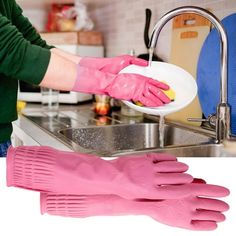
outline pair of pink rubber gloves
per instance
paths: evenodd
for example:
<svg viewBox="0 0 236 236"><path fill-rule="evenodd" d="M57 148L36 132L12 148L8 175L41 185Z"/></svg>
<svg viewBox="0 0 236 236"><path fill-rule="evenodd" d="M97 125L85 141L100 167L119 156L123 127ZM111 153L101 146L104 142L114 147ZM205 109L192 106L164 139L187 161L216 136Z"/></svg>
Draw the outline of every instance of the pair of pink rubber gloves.
<svg viewBox="0 0 236 236"><path fill-rule="evenodd" d="M175 157L165 154L157 154L151 153L138 156L126 156L111 160L104 160L96 156L78 153L61 151L48 147L22 147L15 148L11 147L8 152L7 157L7 185L12 186L39 191L41 192L41 212L56 215L75 217L85 217L97 215L111 215L142 214L150 216L160 222L170 225L195 230L211 230L216 228L218 222L223 221L225 217L222 212L228 209L228 205L222 201L213 198L218 197L223 197L229 195L229 190L224 187L202 183L197 183L193 180L192 176L185 173L189 167L185 164L177 161Z"/></svg>
<svg viewBox="0 0 236 236"><path fill-rule="evenodd" d="M170 99L161 91L169 89L169 86L165 84L147 77L137 74L119 73L120 71L129 65L146 66L148 65L147 61L134 57L127 55L123 56L112 58L94 58L86 57L82 58L78 65L77 79L72 89L73 91L96 94L105 94L117 99L138 101L146 106L153 107L160 106L170 102Z"/></svg>

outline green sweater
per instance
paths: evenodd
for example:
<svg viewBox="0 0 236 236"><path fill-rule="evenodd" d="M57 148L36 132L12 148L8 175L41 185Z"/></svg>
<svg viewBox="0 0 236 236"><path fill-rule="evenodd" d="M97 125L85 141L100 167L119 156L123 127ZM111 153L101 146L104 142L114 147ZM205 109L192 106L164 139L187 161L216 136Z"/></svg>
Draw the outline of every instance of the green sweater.
<svg viewBox="0 0 236 236"><path fill-rule="evenodd" d="M43 78L48 66L50 58L50 48L36 31L27 18L22 15L22 9L16 4L15 0L0 0L0 143L10 139L10 136L12 132L12 126L11 122L17 119L16 105L17 99L18 79L29 83L38 85Z"/></svg>

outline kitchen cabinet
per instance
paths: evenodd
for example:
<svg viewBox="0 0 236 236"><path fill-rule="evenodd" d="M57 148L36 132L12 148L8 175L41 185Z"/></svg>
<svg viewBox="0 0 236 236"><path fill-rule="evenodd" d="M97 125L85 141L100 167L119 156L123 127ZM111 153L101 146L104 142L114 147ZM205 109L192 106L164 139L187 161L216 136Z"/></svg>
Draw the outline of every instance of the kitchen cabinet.
<svg viewBox="0 0 236 236"><path fill-rule="evenodd" d="M40 145L32 136L27 133L17 124L20 121L16 121L14 122L13 123L13 132L11 138L12 143L14 147L19 146L27 145L30 146L40 146Z"/></svg>
<svg viewBox="0 0 236 236"><path fill-rule="evenodd" d="M32 7L43 7L48 6L53 3L70 3L74 3L74 0L36 0L38 1L32 0L17 0L17 3L23 7L29 8ZM108 3L111 1L109 0L98 0L100 1L94 0L83 0L82 2L87 5L91 6L92 5L101 6L103 4Z"/></svg>
<svg viewBox="0 0 236 236"><path fill-rule="evenodd" d="M92 31L78 31L76 32L57 32L41 33L41 37L45 40L46 40L48 44L60 45L63 44L69 44L88 45L99 46L103 45L103 40L102 35L100 32Z"/></svg>
<svg viewBox="0 0 236 236"><path fill-rule="evenodd" d="M80 31L76 32L59 32L45 33L41 33L41 37L45 40L46 40L49 45L53 45L65 51L82 56L101 57L105 56L104 55L104 50L102 34L100 32L92 31Z"/></svg>
<svg viewBox="0 0 236 236"><path fill-rule="evenodd" d="M27 7L40 6L44 6L54 3L72 3L75 1L73 0L36 0L38 1L32 0L17 0L17 3L21 5L22 6Z"/></svg>

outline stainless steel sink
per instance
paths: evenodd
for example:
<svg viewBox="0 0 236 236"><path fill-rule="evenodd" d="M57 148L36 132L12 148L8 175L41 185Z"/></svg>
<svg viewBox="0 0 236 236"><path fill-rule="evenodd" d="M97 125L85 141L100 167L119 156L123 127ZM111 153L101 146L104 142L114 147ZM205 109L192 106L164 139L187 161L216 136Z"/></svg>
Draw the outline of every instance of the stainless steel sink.
<svg viewBox="0 0 236 236"><path fill-rule="evenodd" d="M199 147L215 143L212 135L201 133L171 124L166 124L164 130L164 147L160 148L159 135L159 123L139 123L137 124L124 124L104 126L89 126L85 127L64 129L59 131L59 133L62 137L64 141L71 145L74 149L104 156L115 156L124 153L135 153L145 151L156 151L163 152L167 151L176 154L178 150L178 156L206 156L209 151L202 148L198 149L202 151L194 153L190 151Z"/></svg>
<svg viewBox="0 0 236 236"><path fill-rule="evenodd" d="M76 110L60 110L57 116L53 117L48 116L47 113L40 111L31 112L25 115L28 119L46 132L66 145L72 150L80 152L91 153L103 156L116 156L125 154L129 154L149 152L167 152L179 157L207 157L214 156L212 157L228 156L223 145L215 144L214 132L201 127L194 127L166 121L164 129L164 145L160 148L159 135L159 121L157 117L145 116L142 120L124 117L118 113L114 113L112 117L103 117L102 122L99 117L94 116L94 114L91 110L90 106L86 106ZM104 118L107 121L104 123Z"/></svg>
<svg viewBox="0 0 236 236"><path fill-rule="evenodd" d="M204 143L206 144L201 144L185 146L177 147L171 146L173 147L167 147L160 149L160 148L144 150L136 152L123 152L116 155L118 156L132 154L140 154L150 152L159 153L163 153L163 152L171 154L177 157L231 157L235 156L235 152L234 154L226 152L226 151L223 145L222 144Z"/></svg>

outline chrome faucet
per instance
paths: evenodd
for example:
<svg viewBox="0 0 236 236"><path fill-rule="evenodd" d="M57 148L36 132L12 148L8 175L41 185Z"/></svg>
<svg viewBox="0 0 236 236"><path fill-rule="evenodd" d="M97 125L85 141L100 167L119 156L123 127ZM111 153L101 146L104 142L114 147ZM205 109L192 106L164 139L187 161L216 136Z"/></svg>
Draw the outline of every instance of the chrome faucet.
<svg viewBox="0 0 236 236"><path fill-rule="evenodd" d="M202 8L193 6L184 6L172 10L165 14L156 24L153 29L150 43L149 48L149 66L151 66L153 54L156 47L157 41L160 33L165 24L171 19L181 14L188 13L194 13L198 15L202 16L210 21L215 27L218 31L220 39L221 66L220 71L221 69L220 92L220 101L218 105L217 105L215 130L216 132L216 143L221 143L224 139L229 139L230 135L230 110L229 106L227 102L227 61L228 57L227 53L228 47L228 42L226 33L223 26L218 18L210 12Z"/></svg>

